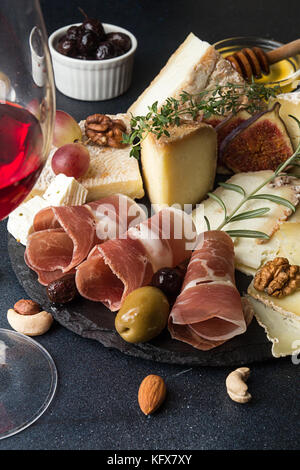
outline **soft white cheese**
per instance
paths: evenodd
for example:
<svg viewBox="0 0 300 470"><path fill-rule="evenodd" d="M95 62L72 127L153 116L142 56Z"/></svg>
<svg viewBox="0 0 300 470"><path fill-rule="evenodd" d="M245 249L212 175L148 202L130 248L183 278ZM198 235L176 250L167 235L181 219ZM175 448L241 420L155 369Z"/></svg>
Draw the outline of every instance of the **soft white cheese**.
<svg viewBox="0 0 300 470"><path fill-rule="evenodd" d="M32 232L33 225L33 221L36 214L42 209L51 205L48 201L39 196L35 196L22 204L9 215L7 226L7 229L10 234L14 236L14 238L22 244L26 246L27 242L28 235Z"/></svg>
<svg viewBox="0 0 300 470"><path fill-rule="evenodd" d="M272 348L272 354L276 357L291 355L295 353L300 346L300 292L298 291L280 299L268 296L265 292L258 292L254 287L252 282L248 288L249 299L254 309L255 316L259 324L265 329L268 339L273 343Z"/></svg>
<svg viewBox="0 0 300 470"><path fill-rule="evenodd" d="M88 192L87 189L82 186L74 177L69 177L63 174L58 174L55 178L44 193L43 197L51 206L74 205L80 205L85 204Z"/></svg>

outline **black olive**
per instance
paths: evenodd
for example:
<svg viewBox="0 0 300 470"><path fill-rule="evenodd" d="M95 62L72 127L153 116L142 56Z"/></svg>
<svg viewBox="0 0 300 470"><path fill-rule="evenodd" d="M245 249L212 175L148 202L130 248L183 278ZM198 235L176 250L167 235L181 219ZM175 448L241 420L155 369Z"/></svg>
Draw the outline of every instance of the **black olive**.
<svg viewBox="0 0 300 470"><path fill-rule="evenodd" d="M88 55L93 53L96 49L99 43L99 41L97 35L91 31L86 32L86 31L78 38L77 42L77 46L79 53L79 54Z"/></svg>
<svg viewBox="0 0 300 470"><path fill-rule="evenodd" d="M78 40L82 32L82 30L81 26L72 26L67 30L66 35L67 39L74 40Z"/></svg>
<svg viewBox="0 0 300 470"><path fill-rule="evenodd" d="M124 33L120 32L111 32L113 33L108 33L106 36L106 40L110 41L111 42L117 47L122 50L123 50L123 53L127 52L131 47L131 40L129 36Z"/></svg>
<svg viewBox="0 0 300 470"><path fill-rule="evenodd" d="M83 23L82 26L84 30L93 32L93 33L97 35L99 40L104 39L105 33L102 23L99 20L91 18L87 18Z"/></svg>
<svg viewBox="0 0 300 470"><path fill-rule="evenodd" d="M101 42L98 47L96 53L96 59L100 60L109 59L115 57L116 54L114 46L111 42L107 41L103 41L105 42Z"/></svg>
<svg viewBox="0 0 300 470"><path fill-rule="evenodd" d="M69 274L59 279L52 281L47 287L47 294L50 301L54 303L61 304L67 303L73 300L78 293L75 282L75 275Z"/></svg>
<svg viewBox="0 0 300 470"><path fill-rule="evenodd" d="M57 51L62 54L65 55L70 56L76 54L77 51L76 46L76 42L77 41L68 39L64 36L59 42L57 46Z"/></svg>
<svg viewBox="0 0 300 470"><path fill-rule="evenodd" d="M181 271L179 269L166 267L167 268L162 268L156 272L153 276L152 281L152 285L158 288L164 292L168 296L172 297L179 295L183 280L183 276Z"/></svg>

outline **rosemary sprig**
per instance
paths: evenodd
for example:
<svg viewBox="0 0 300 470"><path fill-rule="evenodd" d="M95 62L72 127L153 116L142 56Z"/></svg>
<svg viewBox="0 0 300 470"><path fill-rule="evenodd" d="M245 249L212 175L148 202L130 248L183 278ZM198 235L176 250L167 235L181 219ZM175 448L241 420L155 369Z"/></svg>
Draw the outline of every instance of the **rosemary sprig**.
<svg viewBox="0 0 300 470"><path fill-rule="evenodd" d="M123 134L123 143L131 145L130 157L139 158L141 142L152 132L158 140L164 135L169 137L168 127L173 126L179 126L181 122L182 118L189 116L195 120L200 114L204 119L208 119L212 116L223 116L230 113L235 114L242 109L246 110L251 114L260 111L264 108L264 102L277 95L280 91L280 87L270 88L258 83L253 82L240 85L231 83L223 85L217 85L213 88L196 94L191 94L183 91L178 99L170 97L158 110L158 101L148 107L148 113L144 116L131 116L131 132L128 134Z"/></svg>

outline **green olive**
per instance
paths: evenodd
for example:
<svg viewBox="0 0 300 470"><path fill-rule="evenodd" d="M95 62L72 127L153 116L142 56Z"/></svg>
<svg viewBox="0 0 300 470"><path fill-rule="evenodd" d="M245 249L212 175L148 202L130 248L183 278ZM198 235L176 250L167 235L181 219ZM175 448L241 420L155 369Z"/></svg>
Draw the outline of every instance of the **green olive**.
<svg viewBox="0 0 300 470"><path fill-rule="evenodd" d="M124 340L131 343L145 342L157 336L166 326L169 314L169 304L167 298L163 292L156 287L146 286L135 290L127 296L122 306L115 319L115 326L117 331Z"/></svg>

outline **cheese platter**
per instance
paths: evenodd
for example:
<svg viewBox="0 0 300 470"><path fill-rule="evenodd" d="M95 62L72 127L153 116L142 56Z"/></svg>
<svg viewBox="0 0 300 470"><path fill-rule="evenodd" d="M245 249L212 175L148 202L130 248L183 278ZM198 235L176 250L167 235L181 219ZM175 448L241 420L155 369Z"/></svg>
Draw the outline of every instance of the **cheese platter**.
<svg viewBox="0 0 300 470"><path fill-rule="evenodd" d="M295 342L300 335L300 313L297 301L300 287L300 250L295 242L300 228L300 182L298 178L300 129L300 101L297 93L281 94L279 89L252 82L247 83L234 67L212 46L191 33L148 87L126 112L115 115L94 114L71 126L69 117L65 118L71 131L61 132L60 115L57 119L57 139L39 179L25 202L8 217L8 247L13 269L29 297L53 315L56 320L71 331L133 356L164 362L192 365L233 366L292 354Z"/></svg>

